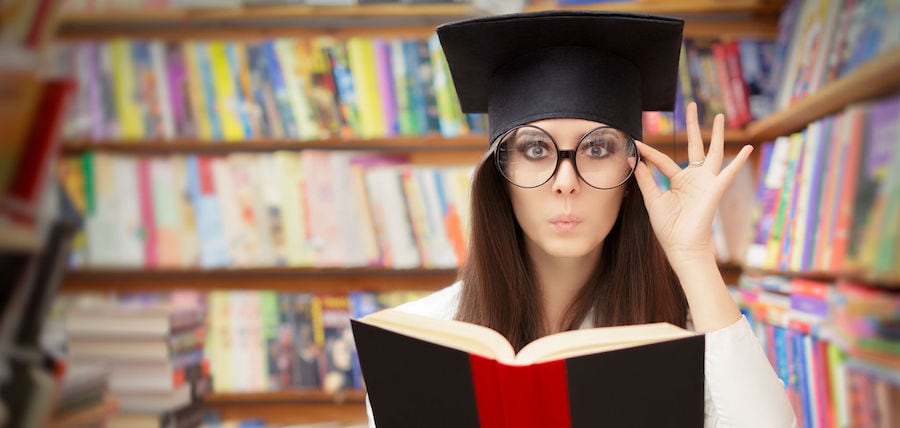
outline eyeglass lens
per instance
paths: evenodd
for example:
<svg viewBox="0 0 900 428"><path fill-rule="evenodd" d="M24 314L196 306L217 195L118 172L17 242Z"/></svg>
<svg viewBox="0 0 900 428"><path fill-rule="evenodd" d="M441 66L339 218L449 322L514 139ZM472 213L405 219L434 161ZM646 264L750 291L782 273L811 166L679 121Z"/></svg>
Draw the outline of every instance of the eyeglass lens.
<svg viewBox="0 0 900 428"><path fill-rule="evenodd" d="M495 157L497 165L504 177L515 185L528 188L540 186L550 180L558 168L560 152L553 138L543 130L534 126L527 125L515 128L502 135L495 149ZM590 186L602 189L611 189L623 184L633 172L633 165L637 155L633 140L622 131L611 127L598 127L583 137L574 151L563 151L575 153L572 158L576 170L581 178Z"/></svg>

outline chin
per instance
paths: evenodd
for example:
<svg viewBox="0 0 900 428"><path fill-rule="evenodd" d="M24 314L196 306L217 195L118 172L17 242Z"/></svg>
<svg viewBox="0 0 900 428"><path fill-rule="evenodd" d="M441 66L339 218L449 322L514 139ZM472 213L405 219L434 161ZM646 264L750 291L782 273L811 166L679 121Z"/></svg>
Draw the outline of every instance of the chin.
<svg viewBox="0 0 900 428"><path fill-rule="evenodd" d="M543 243L543 245L539 245L539 248L549 256L563 258L583 258L595 252L599 245L600 244L592 244L585 242L572 242L572 240L553 240L555 241Z"/></svg>

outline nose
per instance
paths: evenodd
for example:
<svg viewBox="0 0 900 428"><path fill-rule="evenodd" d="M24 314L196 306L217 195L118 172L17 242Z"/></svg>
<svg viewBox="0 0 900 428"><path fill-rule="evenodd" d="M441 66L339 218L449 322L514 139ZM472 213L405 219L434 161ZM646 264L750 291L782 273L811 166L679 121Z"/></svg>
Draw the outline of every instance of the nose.
<svg viewBox="0 0 900 428"><path fill-rule="evenodd" d="M574 194L578 189L580 185L580 180L575 168L574 161L568 158L561 159L560 164L553 179L553 192L560 194Z"/></svg>

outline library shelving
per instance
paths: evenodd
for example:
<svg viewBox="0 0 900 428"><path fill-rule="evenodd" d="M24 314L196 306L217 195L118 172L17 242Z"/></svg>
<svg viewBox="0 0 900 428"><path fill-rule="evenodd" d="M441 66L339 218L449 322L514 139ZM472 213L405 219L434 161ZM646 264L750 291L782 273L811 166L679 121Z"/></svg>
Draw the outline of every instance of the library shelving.
<svg viewBox="0 0 900 428"><path fill-rule="evenodd" d="M849 281L863 283L888 290L893 289L900 289L900 276L881 275L877 275L861 271L842 271L838 272L825 270L803 271L777 270L755 268L753 267L740 267L741 272L753 275L775 275L790 278L798 278L819 281L833 282L836 281Z"/></svg>
<svg viewBox="0 0 900 428"><path fill-rule="evenodd" d="M97 269L73 270L67 274L64 291L68 292L89 291L119 291L197 289L207 291L219 289L262 289L305 292L323 291L345 292L356 290L384 291L401 290L436 290L453 282L456 272L452 269L327 268L266 268L216 269L148 269L144 270L130 269Z"/></svg>
<svg viewBox="0 0 900 428"><path fill-rule="evenodd" d="M305 35L427 37L438 23L485 14L466 4L449 5L372 5L344 7L289 6L212 10L124 11L68 13L62 17L59 38L74 41L118 37L184 40L221 37L231 39ZM436 290L453 282L457 275L455 269L315 268L266 267L245 269L88 269L66 273L63 292L169 290L264 289L290 291L353 291ZM486 140L482 134L457 137L425 136L351 140L274 141L266 140L219 143L180 139L169 141L67 141L63 149L68 156L94 150L133 155L253 152L317 149L336 150L369 150L383 152L407 152L413 164L473 164L484 155ZM361 391L330 393L322 391L288 391L213 394L205 398L205 405L225 419L265 416L268 423L298 423L331 420L354 422L365 420L364 395ZM688 37L742 37L772 39L777 31L777 15L782 3L777 1L747 0L724 2L702 0L693 2L615 3L585 7L626 12L664 13L683 16L687 19L685 32ZM686 134L681 133L645 134L645 142L678 158L686 158ZM744 129L730 129L726 131L727 151L736 153L741 145L755 142ZM721 269L729 282L735 282L741 270L736 265L723 265ZM529 7L532 11L548 8L544 3ZM705 129L703 136L708 141L711 132Z"/></svg>
<svg viewBox="0 0 900 428"><path fill-rule="evenodd" d="M764 141L800 130L813 121L838 111L855 102L867 100L877 96L890 94L900 88L900 48L894 48L876 58L861 65L851 73L803 99L790 107L749 125L746 130L752 140Z"/></svg>
<svg viewBox="0 0 900 428"><path fill-rule="evenodd" d="M343 423L358 423L366 418L364 401L366 395L361 391L345 391L338 393L328 393L320 391L297 391L260 392L254 393L215 393L205 397L205 404L208 408L216 411L224 420L245 418L249 415L265 415L267 423L278 424L314 423L324 421L337 421Z"/></svg>
<svg viewBox="0 0 900 428"><path fill-rule="evenodd" d="M443 137L439 135L426 135L424 136L403 136L365 139L346 139L334 138L322 140L295 141L291 140L270 140L264 139L222 143L188 139L149 141L112 141L68 140L62 149L65 154L74 154L87 151L98 150L135 154L158 153L192 153L267 152L277 150L370 150L382 152L402 152L406 153L433 152L470 152L476 161L487 149L486 135L468 135L456 137ZM667 134L645 134L643 142L662 150L670 150L673 144L678 152L686 150L687 135L683 132ZM726 147L735 148L755 142L749 133L741 129L728 129L725 133ZM708 128L702 131L703 139L708 140L711 132Z"/></svg>
<svg viewBox="0 0 900 428"><path fill-rule="evenodd" d="M190 36L262 32L266 34L291 33L312 31L339 34L366 32L378 27L404 26L403 32L423 30L430 31L435 25L453 20L489 14L467 3L454 4L379 4L344 6L285 5L233 8L189 9L70 11L61 18L59 36L64 39L102 37L115 35L179 37ZM687 21L685 31L688 36L734 36L771 37L777 31L777 15L783 5L783 1L745 0L724 2L711 0L699 0L686 2L669 1L648 3L640 2L613 2L594 5L567 6L572 9L666 14L690 17L715 16L714 20L700 19ZM525 7L526 12L560 8L552 3L541 2Z"/></svg>
<svg viewBox="0 0 900 428"><path fill-rule="evenodd" d="M280 35L429 35L437 23L485 14L466 4L448 5L373 5L342 7L292 6L203 10L189 10L69 12L62 17L58 36L65 40L104 39L114 37L181 39L224 37L272 37ZM62 288L64 292L197 289L203 291L244 288L298 291L407 290L434 290L454 282L455 269L315 268L267 267L236 269L87 269L67 272ZM70 155L97 150L128 154L266 152L278 150L364 150L411 153L413 163L476 162L483 154L486 143L482 135L447 138L432 136L350 140L278 141L265 140L218 143L181 139L169 141L67 141L62 150ZM805 128L809 123L854 103L893 92L900 86L900 52L895 48L788 108L749 124L746 128L726 131L727 148L736 152L742 144L755 144ZM778 16L784 5L783 1L745 0L727 2L698 0L686 2L632 2L581 6L577 8L669 14L686 17L686 36L748 37L773 38L777 32ZM270 423L309 422L328 420L355 422L365 418L362 391L331 393L320 391L279 391L269 392L210 394L204 401L226 419L265 415ZM645 136L645 142L683 157L686 150L686 136L682 133ZM829 279L843 276L835 273L801 273L766 271L771 274ZM844 275L895 287L900 286L897 278L872 278L857 273ZM721 270L731 284L743 270L738 265L722 265ZM543 3L527 7L530 11L556 7Z"/></svg>

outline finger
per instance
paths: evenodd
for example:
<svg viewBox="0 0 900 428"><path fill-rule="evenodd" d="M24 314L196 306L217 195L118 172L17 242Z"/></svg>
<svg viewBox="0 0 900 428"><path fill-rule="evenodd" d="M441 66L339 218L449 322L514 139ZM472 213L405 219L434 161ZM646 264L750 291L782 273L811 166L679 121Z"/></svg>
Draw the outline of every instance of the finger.
<svg viewBox="0 0 900 428"><path fill-rule="evenodd" d="M710 144L708 152L703 166L707 167L715 173L720 171L724 155L724 127L725 119L723 114L717 114L714 119Z"/></svg>
<svg viewBox="0 0 900 428"><path fill-rule="evenodd" d="M748 159L753 150L753 146L749 145L745 145L738 154L721 172L718 176L723 189L728 188L739 170L741 169Z"/></svg>
<svg viewBox="0 0 900 428"><path fill-rule="evenodd" d="M659 197L662 193L653 177L649 167L641 162L639 162L634 173L637 183L641 191L645 203Z"/></svg>
<svg viewBox="0 0 900 428"><path fill-rule="evenodd" d="M663 175L671 179L676 174L681 171L681 168L668 156L652 147L641 142L636 142L636 144L642 157L658 168Z"/></svg>
<svg viewBox="0 0 900 428"><path fill-rule="evenodd" d="M686 126L688 145L688 156L689 162L698 162L704 160L704 150L702 136L698 121L697 105L694 101L688 104L686 111Z"/></svg>

